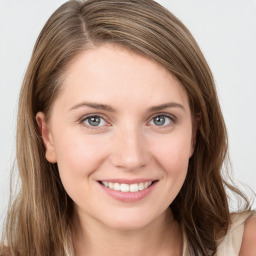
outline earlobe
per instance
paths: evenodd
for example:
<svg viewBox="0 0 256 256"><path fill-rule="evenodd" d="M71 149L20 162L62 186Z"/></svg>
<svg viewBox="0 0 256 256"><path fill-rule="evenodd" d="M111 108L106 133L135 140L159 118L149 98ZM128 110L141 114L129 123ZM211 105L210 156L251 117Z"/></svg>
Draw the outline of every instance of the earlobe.
<svg viewBox="0 0 256 256"><path fill-rule="evenodd" d="M46 122L45 115L43 112L38 112L36 115L36 120L43 143L45 147L46 151L45 156L47 160L51 163L55 163L57 162L56 155L51 131Z"/></svg>

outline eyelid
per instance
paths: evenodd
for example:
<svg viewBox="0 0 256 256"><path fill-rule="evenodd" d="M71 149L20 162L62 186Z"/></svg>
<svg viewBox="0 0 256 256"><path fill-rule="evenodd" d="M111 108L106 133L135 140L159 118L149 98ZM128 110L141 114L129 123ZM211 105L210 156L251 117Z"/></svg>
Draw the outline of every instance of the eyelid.
<svg viewBox="0 0 256 256"><path fill-rule="evenodd" d="M85 115L80 119L79 118L79 123L85 126L87 127L85 128L92 129L101 129L105 126L110 126L109 122L110 122L109 118L103 114L99 113L94 113ZM108 125L100 126L96 127L98 126L93 127L95 126L90 126L84 123L84 122L87 118L94 117L96 117L94 116L102 118Z"/></svg>
<svg viewBox="0 0 256 256"><path fill-rule="evenodd" d="M159 112L161 113L157 113L150 117L149 121L150 121L154 118L158 116L164 116L170 118L172 122L171 123L171 124L163 126L156 126L156 125L154 126L161 129L166 128L167 128L175 124L177 120L177 118L173 115L169 113L163 112Z"/></svg>
<svg viewBox="0 0 256 256"><path fill-rule="evenodd" d="M109 118L103 114L99 113L91 113L93 114L88 114L83 116L79 121L79 123L80 123L87 127L85 128L92 129L101 129L105 127L106 126L111 126ZM155 113L154 115L150 116L149 121L148 119L147 123L151 121L154 118L158 116L164 116L170 118L172 121L173 122L169 125L162 126L158 126L154 125L158 128L164 128L172 126L174 124L175 124L177 118L173 115L169 113L163 112L159 112L161 113ZM90 126L84 123L85 120L90 117L92 117L95 116L102 118L107 124L108 125L100 126Z"/></svg>

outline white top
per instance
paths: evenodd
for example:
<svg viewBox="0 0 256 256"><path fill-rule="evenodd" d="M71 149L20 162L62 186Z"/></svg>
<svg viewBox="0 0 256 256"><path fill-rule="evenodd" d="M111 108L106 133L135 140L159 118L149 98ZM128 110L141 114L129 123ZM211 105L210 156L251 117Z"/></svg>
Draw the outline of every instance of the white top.
<svg viewBox="0 0 256 256"><path fill-rule="evenodd" d="M251 212L247 212L232 214L231 217L231 225L226 235L220 242L217 248L217 252L216 256L239 256L239 253L242 241L244 229L244 225L246 220L256 212L253 211L249 211ZM185 233L183 233L183 245L182 256L190 256L189 251L187 239ZM66 256L75 256L72 244L72 240L71 238L69 242L70 242L68 251L66 252Z"/></svg>
<svg viewBox="0 0 256 256"><path fill-rule="evenodd" d="M244 225L246 220L256 212L250 211L252 212L247 212L232 214L231 217L231 225L226 235L220 242L217 248L217 252L216 256L238 256L239 254L240 249L242 241L244 229ZM190 255L188 249L187 240L185 234L183 236L183 251L182 256L188 256Z"/></svg>

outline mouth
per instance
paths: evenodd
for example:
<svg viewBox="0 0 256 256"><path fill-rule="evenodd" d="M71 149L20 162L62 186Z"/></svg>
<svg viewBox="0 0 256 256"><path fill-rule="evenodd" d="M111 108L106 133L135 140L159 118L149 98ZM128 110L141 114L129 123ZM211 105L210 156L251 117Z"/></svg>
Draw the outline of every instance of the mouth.
<svg viewBox="0 0 256 256"><path fill-rule="evenodd" d="M127 193L134 193L145 190L158 181L156 180L150 181L138 182L130 183L129 181L129 184L124 182L118 183L120 182L108 181L99 181L100 184L105 187L114 191L117 191Z"/></svg>

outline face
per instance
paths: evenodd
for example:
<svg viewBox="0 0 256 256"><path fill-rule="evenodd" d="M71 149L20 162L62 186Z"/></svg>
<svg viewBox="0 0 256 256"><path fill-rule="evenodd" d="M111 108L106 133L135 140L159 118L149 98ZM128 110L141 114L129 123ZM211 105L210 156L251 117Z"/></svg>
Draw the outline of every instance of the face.
<svg viewBox="0 0 256 256"><path fill-rule="evenodd" d="M153 61L117 46L105 45L84 52L75 58L66 70L65 77L60 93L53 105L50 117L46 122L43 113L37 113L37 121L40 128L46 149L46 157L48 161L53 163L57 162L62 183L66 191L74 202L76 211L80 217L86 220L93 220L111 228L120 229L136 229L150 224L165 214L169 206L180 191L186 176L189 159L193 152L192 121L187 94L177 79L163 67Z"/></svg>

